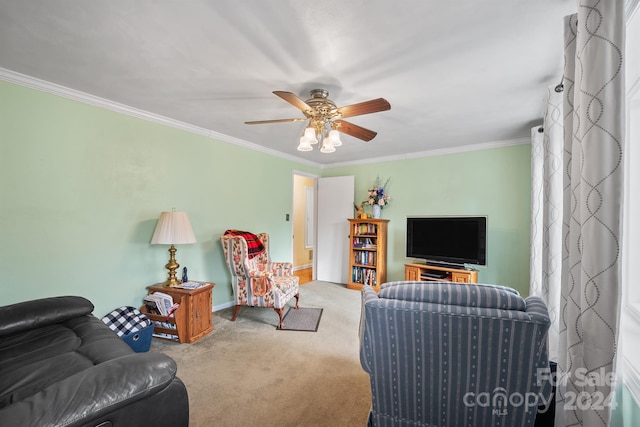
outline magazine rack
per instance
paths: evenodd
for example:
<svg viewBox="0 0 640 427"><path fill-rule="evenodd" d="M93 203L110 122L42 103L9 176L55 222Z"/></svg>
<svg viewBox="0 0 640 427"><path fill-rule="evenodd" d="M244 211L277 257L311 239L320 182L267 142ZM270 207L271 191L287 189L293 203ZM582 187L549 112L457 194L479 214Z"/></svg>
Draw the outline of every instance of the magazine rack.
<svg viewBox="0 0 640 427"><path fill-rule="evenodd" d="M169 317L148 312L146 306L142 306L141 311L154 322L154 337L182 343L193 343L213 331L212 318L212 290L215 284L210 282L204 282L201 287L194 289L183 289L172 287L167 287L157 284L148 287L149 293L162 292L171 295L175 303L179 303L179 307Z"/></svg>

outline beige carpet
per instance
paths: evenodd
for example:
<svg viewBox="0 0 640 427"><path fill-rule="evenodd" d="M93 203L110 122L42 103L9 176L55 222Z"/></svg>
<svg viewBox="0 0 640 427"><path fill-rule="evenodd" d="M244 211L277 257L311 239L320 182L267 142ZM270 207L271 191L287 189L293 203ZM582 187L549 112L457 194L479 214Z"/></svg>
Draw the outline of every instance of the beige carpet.
<svg viewBox="0 0 640 427"><path fill-rule="evenodd" d="M346 289L343 285L314 281L300 287L300 306L324 308L324 312L317 332L277 331L277 314L271 309L243 307L236 321L230 322L232 308L213 313L214 331L194 344L178 344L157 339L153 340L151 351L161 351L173 358L178 363L178 375L185 383L189 392L191 426L364 426L366 422L371 402L371 395L368 376L360 366L358 348L358 328L360 313L360 292Z"/></svg>

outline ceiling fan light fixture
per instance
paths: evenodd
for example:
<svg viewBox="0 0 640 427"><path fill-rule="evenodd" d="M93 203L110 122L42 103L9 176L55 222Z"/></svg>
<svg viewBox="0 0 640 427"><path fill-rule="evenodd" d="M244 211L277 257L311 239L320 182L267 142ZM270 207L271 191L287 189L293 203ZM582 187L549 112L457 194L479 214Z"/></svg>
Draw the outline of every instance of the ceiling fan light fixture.
<svg viewBox="0 0 640 427"><path fill-rule="evenodd" d="M313 149L309 142L305 137L301 137L300 140L300 142L297 148L298 151L309 151L313 150Z"/></svg>
<svg viewBox="0 0 640 427"><path fill-rule="evenodd" d="M332 153L336 151L335 147L327 140L325 140L320 150L323 153Z"/></svg>
<svg viewBox="0 0 640 427"><path fill-rule="evenodd" d="M340 140L340 136L338 131L334 129L329 132L328 137L329 138L327 138L333 147L337 147L342 145L342 141Z"/></svg>
<svg viewBox="0 0 640 427"><path fill-rule="evenodd" d="M318 143L318 139L316 135L316 131L314 127L308 127L306 128L305 128L303 137L307 140L309 144L316 144Z"/></svg>
<svg viewBox="0 0 640 427"><path fill-rule="evenodd" d="M271 120L249 121L244 122L250 125L272 123L279 123L309 121L302 134L297 149L301 151L311 151L314 144L318 144L322 153L331 153L336 151L336 147L343 146L340 136L340 132L367 142L373 139L378 133L343 120L347 118L389 110L391 106L383 97L338 108L335 102L328 98L329 92L324 89L313 89L310 93L312 97L305 101L293 93L284 91L273 91L274 94L298 109L304 114L304 118L275 119Z"/></svg>

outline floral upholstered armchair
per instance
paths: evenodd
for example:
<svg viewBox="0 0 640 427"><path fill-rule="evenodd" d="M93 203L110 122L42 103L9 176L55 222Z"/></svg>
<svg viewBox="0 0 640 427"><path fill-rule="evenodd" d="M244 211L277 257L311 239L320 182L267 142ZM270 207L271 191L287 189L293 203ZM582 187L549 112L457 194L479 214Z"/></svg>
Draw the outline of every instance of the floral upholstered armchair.
<svg viewBox="0 0 640 427"><path fill-rule="evenodd" d="M231 279L235 302L235 306L231 321L235 321L241 306L272 307L279 315L279 328L283 328L284 307L291 298L295 297L296 301L295 309L298 309L299 293L298 277L293 275L293 267L291 262L271 262L269 255L269 239L266 233L253 234L236 230L227 230L221 238L225 259L231 273Z"/></svg>

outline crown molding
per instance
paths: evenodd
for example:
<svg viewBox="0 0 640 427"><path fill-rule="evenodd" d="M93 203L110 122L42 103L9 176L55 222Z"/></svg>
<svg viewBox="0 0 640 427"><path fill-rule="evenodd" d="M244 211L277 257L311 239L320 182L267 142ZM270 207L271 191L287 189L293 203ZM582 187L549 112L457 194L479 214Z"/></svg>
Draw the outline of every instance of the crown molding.
<svg viewBox="0 0 640 427"><path fill-rule="evenodd" d="M322 168L321 164L287 154L240 139L211 130L139 109L53 83L6 69L0 67L0 80L37 90L90 105L156 123L227 143L258 151L262 153L318 168Z"/></svg>
<svg viewBox="0 0 640 427"><path fill-rule="evenodd" d="M12 83L115 112L178 129L212 139L246 148L266 154L314 167L321 170L349 166L362 165L424 157L435 156L488 149L529 143L530 139L526 138L477 144L451 148L441 149L382 157L328 164L322 164L274 150L269 148L221 133L136 108L33 77L6 69L0 67L0 79Z"/></svg>
<svg viewBox="0 0 640 427"><path fill-rule="evenodd" d="M531 142L530 138L513 139L455 147L403 154L398 155L366 159L350 162L335 163L330 165L325 165L322 169L329 169L333 168L368 164L412 159L416 158L436 156L491 149L527 144Z"/></svg>

